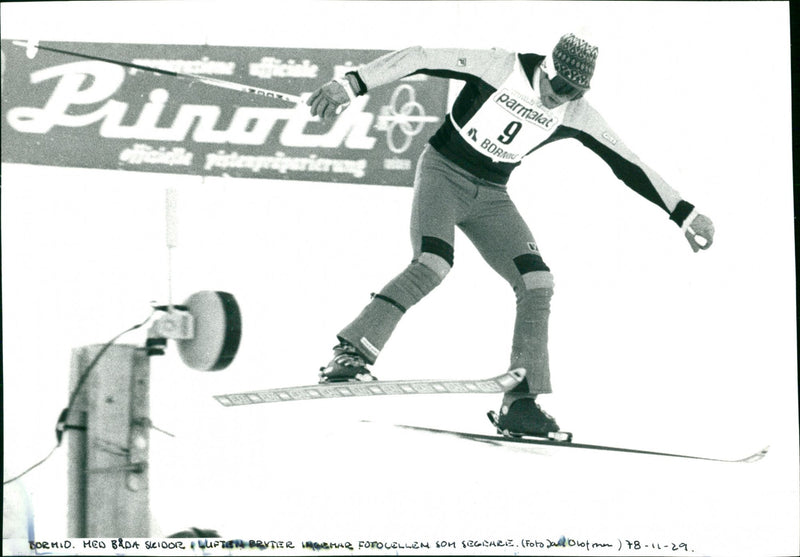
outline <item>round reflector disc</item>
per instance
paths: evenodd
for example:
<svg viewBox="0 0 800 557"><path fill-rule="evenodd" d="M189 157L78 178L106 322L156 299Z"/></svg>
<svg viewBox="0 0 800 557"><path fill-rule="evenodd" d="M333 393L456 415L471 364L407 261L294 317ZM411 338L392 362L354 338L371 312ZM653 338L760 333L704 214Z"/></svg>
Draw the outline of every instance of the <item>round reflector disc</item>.
<svg viewBox="0 0 800 557"><path fill-rule="evenodd" d="M226 368L234 359L240 343L242 327L240 308L232 294L218 291L201 291L191 295L184 303L194 320L194 338L176 341L181 358L187 366L200 371L217 371Z"/></svg>

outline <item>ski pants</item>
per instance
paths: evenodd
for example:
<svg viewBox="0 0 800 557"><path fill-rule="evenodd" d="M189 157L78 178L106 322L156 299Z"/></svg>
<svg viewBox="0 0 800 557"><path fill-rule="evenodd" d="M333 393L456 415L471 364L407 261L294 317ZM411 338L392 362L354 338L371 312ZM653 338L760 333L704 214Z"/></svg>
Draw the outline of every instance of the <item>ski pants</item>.
<svg viewBox="0 0 800 557"><path fill-rule="evenodd" d="M404 313L441 283L454 263L454 234L456 225L474 245L487 263L511 285L516 297L516 315L509 369L526 368L526 379L506 397L513 398L551 392L547 343L550 306L554 285L550 270L542 259L530 230L503 186L479 178L462 169L428 145L419 159L415 177L410 229L413 254L412 262L378 293L355 319L338 334L339 339L346 341L358 349L369 363L374 363Z"/></svg>

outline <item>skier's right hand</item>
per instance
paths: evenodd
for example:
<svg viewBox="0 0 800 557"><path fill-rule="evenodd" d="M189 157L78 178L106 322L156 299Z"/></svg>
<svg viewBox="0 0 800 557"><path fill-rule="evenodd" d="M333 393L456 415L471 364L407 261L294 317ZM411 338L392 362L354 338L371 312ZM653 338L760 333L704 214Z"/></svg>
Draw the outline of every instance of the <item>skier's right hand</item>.
<svg viewBox="0 0 800 557"><path fill-rule="evenodd" d="M306 104L311 107L311 112L312 116L319 116L322 118L327 118L332 117L339 113L348 106L353 97L346 89L349 85L345 80L332 80L321 87L310 96Z"/></svg>

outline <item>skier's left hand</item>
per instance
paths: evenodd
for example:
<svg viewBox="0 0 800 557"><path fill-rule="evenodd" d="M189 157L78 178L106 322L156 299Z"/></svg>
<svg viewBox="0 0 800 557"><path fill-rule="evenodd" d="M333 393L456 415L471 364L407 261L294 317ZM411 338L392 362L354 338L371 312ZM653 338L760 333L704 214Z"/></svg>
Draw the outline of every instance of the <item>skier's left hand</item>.
<svg viewBox="0 0 800 557"><path fill-rule="evenodd" d="M692 249L695 253L702 249L703 250L707 249L712 245L715 230L712 220L704 215L698 213L688 224L684 230L684 234Z"/></svg>

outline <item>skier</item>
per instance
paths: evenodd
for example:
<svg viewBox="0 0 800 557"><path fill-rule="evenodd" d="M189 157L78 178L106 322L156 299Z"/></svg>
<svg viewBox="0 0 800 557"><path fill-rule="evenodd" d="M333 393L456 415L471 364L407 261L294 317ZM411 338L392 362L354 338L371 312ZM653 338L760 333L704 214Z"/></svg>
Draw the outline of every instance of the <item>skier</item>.
<svg viewBox="0 0 800 557"><path fill-rule="evenodd" d="M355 320L339 332L332 361L320 371L321 382L375 380L369 370L405 312L440 284L453 266L455 225L471 240L488 264L512 286L516 296L516 314L509 369L525 369L525 380L503 396L497 427L514 434L543 436L560 430L557 422L538 405L536 395L552 392L548 356L548 320L555 281L531 233L505 188L511 173L525 156L558 139L574 138L603 159L627 186L664 210L681 229L694 252L712 246L714 224L631 152L584 97L594 72L598 48L571 33L561 37L549 55L492 50L430 49L417 46L388 53L322 86L307 99L313 116L332 117L357 96L406 76L419 73L463 80L465 84L442 125L429 141L419 159L415 177L411 216L412 262L376 294Z"/></svg>

